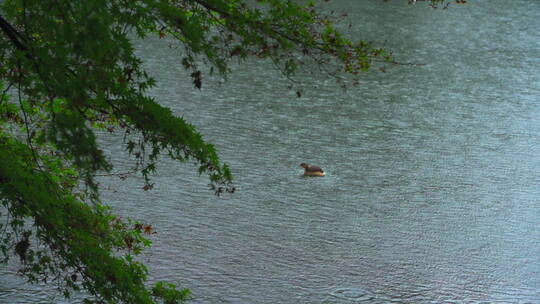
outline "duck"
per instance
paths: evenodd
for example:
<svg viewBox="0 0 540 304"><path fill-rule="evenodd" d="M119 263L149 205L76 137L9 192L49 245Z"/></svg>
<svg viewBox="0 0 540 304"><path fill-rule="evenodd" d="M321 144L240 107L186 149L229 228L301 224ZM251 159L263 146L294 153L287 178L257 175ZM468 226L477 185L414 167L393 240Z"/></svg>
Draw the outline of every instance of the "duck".
<svg viewBox="0 0 540 304"><path fill-rule="evenodd" d="M316 166L310 166L306 163L301 163L300 166L304 168L304 176L318 176L320 177L325 176L325 173L320 167Z"/></svg>

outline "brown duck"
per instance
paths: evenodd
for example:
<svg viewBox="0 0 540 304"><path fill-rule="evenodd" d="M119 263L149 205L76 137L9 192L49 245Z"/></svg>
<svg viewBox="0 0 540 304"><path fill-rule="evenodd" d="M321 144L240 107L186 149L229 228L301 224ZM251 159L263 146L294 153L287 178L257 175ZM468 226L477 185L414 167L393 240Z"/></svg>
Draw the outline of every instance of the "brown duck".
<svg viewBox="0 0 540 304"><path fill-rule="evenodd" d="M300 164L300 167L303 167L305 171L304 170L304 175L307 176L321 176L319 177L325 176L325 174L323 170L320 167L316 166L309 166L308 164L304 163Z"/></svg>

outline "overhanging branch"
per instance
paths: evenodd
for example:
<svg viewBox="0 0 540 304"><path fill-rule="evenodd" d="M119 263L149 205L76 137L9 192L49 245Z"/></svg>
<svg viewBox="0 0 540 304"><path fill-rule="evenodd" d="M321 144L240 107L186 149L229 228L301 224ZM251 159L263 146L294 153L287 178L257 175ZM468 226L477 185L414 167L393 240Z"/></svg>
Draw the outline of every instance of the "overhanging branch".
<svg viewBox="0 0 540 304"><path fill-rule="evenodd" d="M25 39L13 28L9 22L7 22L0 14L0 27L4 33L5 33L15 46L18 50L25 52L28 57L29 55L27 51L29 49L25 46L27 45L20 41Z"/></svg>

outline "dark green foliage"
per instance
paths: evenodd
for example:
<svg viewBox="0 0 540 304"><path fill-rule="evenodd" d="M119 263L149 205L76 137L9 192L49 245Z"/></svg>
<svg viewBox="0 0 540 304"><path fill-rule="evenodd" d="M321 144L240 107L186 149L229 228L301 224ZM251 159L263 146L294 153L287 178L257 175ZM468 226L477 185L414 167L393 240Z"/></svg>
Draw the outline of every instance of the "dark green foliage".
<svg viewBox="0 0 540 304"><path fill-rule="evenodd" d="M143 264L133 261L133 256L150 243L142 237L142 231L137 225L129 226L110 213L109 209L99 204L88 205L77 199L73 194L56 183L52 175L62 168L51 168L53 173L49 173L34 166L32 152L27 146L7 137L0 137L0 191L3 203L13 218L33 217L34 222L32 227L26 228L22 222L12 224L14 232L21 233L22 237L16 244L14 250L21 260L23 267L20 272L26 275L31 282L46 280L47 277L64 280L65 284L63 291L65 295L82 287L106 302L114 302L120 299L127 303L153 303L153 295L146 289L142 287L146 278L147 271ZM176 294L180 300L187 296L186 291L171 288L166 296L170 299ZM48 247L30 245L29 238L32 233L36 234L35 242ZM119 249L124 249L125 253L117 256L113 253Z"/></svg>
<svg viewBox="0 0 540 304"><path fill-rule="evenodd" d="M245 1L241 0L102 0L84 1L62 0L8 0L0 2L0 203L3 207L0 216L0 261L5 264L13 254L21 260L20 272L31 282L55 282L66 297L82 288L93 297L86 302L109 303L176 303L189 298L189 291L167 283L158 283L153 287L146 286L147 268L134 257L151 243L143 235L151 232L151 226L121 220L100 202L95 175L110 172L112 166L96 142L95 129L124 133L126 153L132 156L145 181L144 190L153 187L150 178L161 155L180 161L190 160L198 164L198 172L208 174L216 194L235 191L228 165L221 163L213 146L205 141L193 126L145 94L156 83L143 69L141 59L135 55L132 40L154 35L176 41L185 51L178 61L190 74L195 88L202 88L204 77L200 63L209 66L211 73L230 74L229 63L251 57L269 60L288 78L305 66L319 65L332 77L345 72L356 75L376 62L394 62L386 51L361 41L353 43L332 26L334 17L317 13L313 4L301 5L294 1L276 0Z"/></svg>

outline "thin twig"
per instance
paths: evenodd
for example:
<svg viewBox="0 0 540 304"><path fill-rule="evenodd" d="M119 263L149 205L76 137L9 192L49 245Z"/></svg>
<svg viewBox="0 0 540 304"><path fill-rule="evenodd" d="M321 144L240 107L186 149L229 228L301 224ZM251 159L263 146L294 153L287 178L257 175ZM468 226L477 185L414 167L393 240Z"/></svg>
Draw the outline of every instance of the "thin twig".
<svg viewBox="0 0 540 304"><path fill-rule="evenodd" d="M8 91L13 85L15 83L11 82L9 84L3 92L1 97L0 98L0 105L2 104L5 97Z"/></svg>

